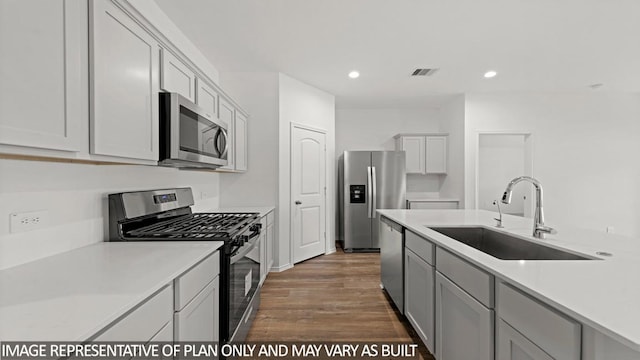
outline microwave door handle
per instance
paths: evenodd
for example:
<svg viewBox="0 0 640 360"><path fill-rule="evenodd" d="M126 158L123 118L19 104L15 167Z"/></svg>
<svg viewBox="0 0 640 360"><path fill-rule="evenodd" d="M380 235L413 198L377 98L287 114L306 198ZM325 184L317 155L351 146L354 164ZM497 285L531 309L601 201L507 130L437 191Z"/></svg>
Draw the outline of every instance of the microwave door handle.
<svg viewBox="0 0 640 360"><path fill-rule="evenodd" d="M219 130L218 134L222 134L222 135L224 139L224 149L222 150L221 151L217 145L218 143L217 138L216 141L216 147L218 147L218 151L220 155L221 158L225 158L227 154L229 142L228 141L228 135L227 131L224 128L220 127Z"/></svg>

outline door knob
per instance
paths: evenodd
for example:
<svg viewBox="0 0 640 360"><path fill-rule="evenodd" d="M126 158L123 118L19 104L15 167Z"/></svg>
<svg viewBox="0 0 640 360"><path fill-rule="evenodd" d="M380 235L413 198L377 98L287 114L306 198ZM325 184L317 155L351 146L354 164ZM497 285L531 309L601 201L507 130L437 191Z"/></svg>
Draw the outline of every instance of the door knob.
<svg viewBox="0 0 640 360"><path fill-rule="evenodd" d="M296 203L294 204L298 205L302 204L302 202L298 200L294 202Z"/></svg>

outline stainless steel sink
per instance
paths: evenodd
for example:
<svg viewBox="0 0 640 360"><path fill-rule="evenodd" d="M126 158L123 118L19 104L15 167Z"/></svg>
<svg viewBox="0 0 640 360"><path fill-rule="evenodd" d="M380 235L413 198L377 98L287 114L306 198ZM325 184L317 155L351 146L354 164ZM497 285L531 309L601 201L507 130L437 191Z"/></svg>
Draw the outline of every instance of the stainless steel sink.
<svg viewBox="0 0 640 360"><path fill-rule="evenodd" d="M508 260L593 260L597 258L580 255L537 244L523 239L500 232L481 227L429 227L433 230L499 259Z"/></svg>

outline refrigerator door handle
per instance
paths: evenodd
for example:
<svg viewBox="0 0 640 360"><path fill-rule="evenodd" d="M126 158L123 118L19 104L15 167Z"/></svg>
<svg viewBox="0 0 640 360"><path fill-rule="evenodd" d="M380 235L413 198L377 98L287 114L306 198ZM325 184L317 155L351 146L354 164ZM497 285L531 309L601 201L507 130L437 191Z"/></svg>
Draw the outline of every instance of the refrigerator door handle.
<svg viewBox="0 0 640 360"><path fill-rule="evenodd" d="M368 218L371 218L372 210L372 179L372 167L368 165L367 170L367 200L366 198L367 204L367 214Z"/></svg>
<svg viewBox="0 0 640 360"><path fill-rule="evenodd" d="M376 212L377 206L376 202L377 194L376 171L376 167L372 165L371 169L372 187L372 203L371 218L375 218L376 216Z"/></svg>

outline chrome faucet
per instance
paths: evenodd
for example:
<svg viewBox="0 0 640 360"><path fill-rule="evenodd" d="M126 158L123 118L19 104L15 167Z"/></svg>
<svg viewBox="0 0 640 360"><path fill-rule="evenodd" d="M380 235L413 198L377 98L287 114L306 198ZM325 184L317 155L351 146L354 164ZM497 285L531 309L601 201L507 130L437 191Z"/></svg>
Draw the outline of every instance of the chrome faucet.
<svg viewBox="0 0 640 360"><path fill-rule="evenodd" d="M497 200L493 200L493 205L496 205L498 209L499 213L499 218L495 218L493 219L497 221L496 227L499 228L503 228L502 221L502 214L499 203Z"/></svg>
<svg viewBox="0 0 640 360"><path fill-rule="evenodd" d="M543 190L540 182L534 178L527 176L520 176L510 181L504 193L501 202L508 205L511 201L513 187L518 183L522 181L530 182L535 187L536 193L536 205L534 217L534 221L533 236L536 238L544 239L545 234L554 234L558 232L554 229L544 225L543 204Z"/></svg>

